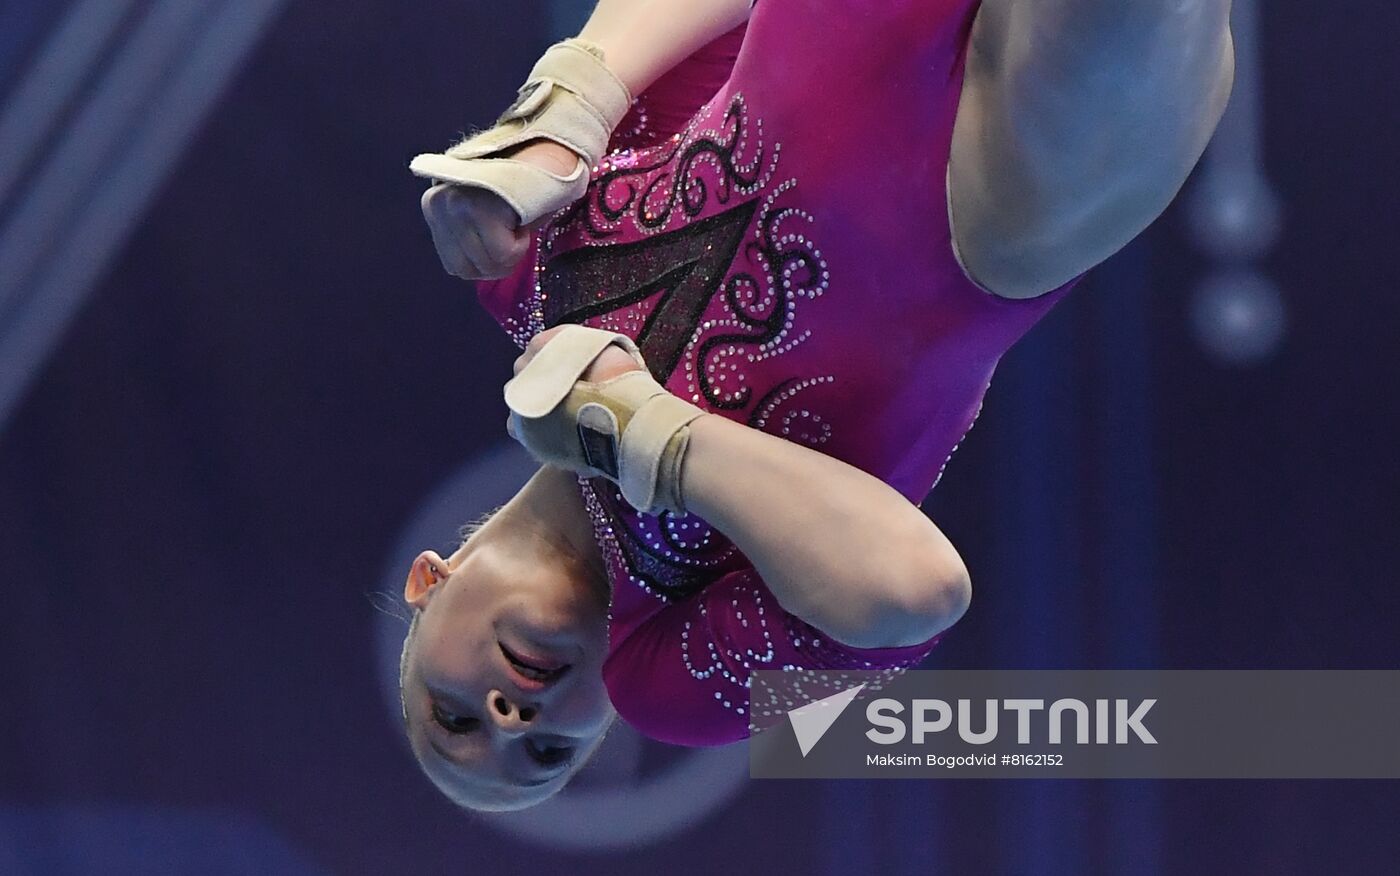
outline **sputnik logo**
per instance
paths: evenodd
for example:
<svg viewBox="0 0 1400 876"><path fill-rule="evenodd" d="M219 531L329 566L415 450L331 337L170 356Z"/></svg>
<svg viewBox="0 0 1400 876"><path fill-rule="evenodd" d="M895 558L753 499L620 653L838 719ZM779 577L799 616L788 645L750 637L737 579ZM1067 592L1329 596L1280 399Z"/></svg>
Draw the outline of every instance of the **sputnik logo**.
<svg viewBox="0 0 1400 876"><path fill-rule="evenodd" d="M856 687L808 704L787 713L804 759L866 685L862 684Z"/></svg>

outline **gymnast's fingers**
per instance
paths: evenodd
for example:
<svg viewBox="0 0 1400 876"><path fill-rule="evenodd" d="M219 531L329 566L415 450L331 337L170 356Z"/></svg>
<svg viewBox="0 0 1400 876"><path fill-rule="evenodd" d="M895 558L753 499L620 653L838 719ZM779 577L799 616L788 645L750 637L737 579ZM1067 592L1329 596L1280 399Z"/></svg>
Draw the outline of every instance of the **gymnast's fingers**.
<svg viewBox="0 0 1400 876"><path fill-rule="evenodd" d="M549 341L566 327L561 325L537 333L530 339L521 354L513 361L513 372L518 375Z"/></svg>
<svg viewBox="0 0 1400 876"><path fill-rule="evenodd" d="M533 342L513 361L513 373L517 375L525 368L538 352L538 347L534 346Z"/></svg>
<svg viewBox="0 0 1400 876"><path fill-rule="evenodd" d="M421 207L442 265L446 272L463 279L474 279L481 274L462 246L460 230L448 208L451 186L440 184L432 187L425 192L421 200Z"/></svg>
<svg viewBox="0 0 1400 876"><path fill-rule="evenodd" d="M528 244L528 234L523 245L518 239L516 214L502 198L490 192L469 187L453 186L434 198L435 211L446 234L457 242L466 258L475 268L474 276L466 279L492 279L506 276L520 260Z"/></svg>
<svg viewBox="0 0 1400 876"><path fill-rule="evenodd" d="M518 218L513 209L502 199L483 192L481 197L474 199L470 206L475 216L473 226L479 237L484 255L490 265L503 275L510 272L527 253L531 237L529 231L518 226Z"/></svg>
<svg viewBox="0 0 1400 876"><path fill-rule="evenodd" d="M457 239L468 259L477 269L476 276L472 279L494 279L506 274L493 261L482 243L479 226L471 223L467 223L460 226L458 230Z"/></svg>
<svg viewBox="0 0 1400 876"><path fill-rule="evenodd" d="M486 194L473 189L452 185L443 195L440 208L446 233L459 249L469 267L467 273L458 275L465 279L472 280L493 278L505 275L492 261L482 244L479 235L478 218L472 205L475 198Z"/></svg>

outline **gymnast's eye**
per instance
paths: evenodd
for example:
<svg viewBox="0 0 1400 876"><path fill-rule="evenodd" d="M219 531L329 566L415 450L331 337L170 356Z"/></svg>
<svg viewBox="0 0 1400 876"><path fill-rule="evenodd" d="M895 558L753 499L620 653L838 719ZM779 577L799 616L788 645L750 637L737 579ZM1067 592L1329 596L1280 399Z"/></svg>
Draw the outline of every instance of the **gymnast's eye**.
<svg viewBox="0 0 1400 876"><path fill-rule="evenodd" d="M573 748L566 746L554 746L540 745L528 738L524 741L526 750L532 760L543 766L556 766L569 760L573 752Z"/></svg>
<svg viewBox="0 0 1400 876"><path fill-rule="evenodd" d="M471 732L477 729L481 723L480 719L470 716L457 714L445 708L437 702L432 703L432 714L434 721L450 733L458 734Z"/></svg>

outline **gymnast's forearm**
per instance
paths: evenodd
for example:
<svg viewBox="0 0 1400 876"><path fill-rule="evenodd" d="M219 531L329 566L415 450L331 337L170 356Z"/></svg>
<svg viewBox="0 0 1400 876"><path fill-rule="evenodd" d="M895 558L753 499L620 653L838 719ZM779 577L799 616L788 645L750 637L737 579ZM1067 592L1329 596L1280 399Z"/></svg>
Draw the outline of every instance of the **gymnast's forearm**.
<svg viewBox="0 0 1400 876"><path fill-rule="evenodd" d="M633 95L639 94L664 73L705 45L746 21L750 11L750 0L600 0L579 37L602 48L607 65L626 84Z"/></svg>
<svg viewBox="0 0 1400 876"><path fill-rule="evenodd" d="M949 541L918 507L878 479L839 460L715 415L694 421L682 471L682 487L687 509L705 518L745 553L783 608L849 646L870 648L906 646L926 641L956 622L966 608L971 593L966 567Z"/></svg>

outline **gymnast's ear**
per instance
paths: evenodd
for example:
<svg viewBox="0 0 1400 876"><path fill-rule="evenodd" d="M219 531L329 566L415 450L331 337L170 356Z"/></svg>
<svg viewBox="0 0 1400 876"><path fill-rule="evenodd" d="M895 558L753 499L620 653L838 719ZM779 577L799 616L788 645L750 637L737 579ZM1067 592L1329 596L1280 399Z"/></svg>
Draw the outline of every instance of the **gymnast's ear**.
<svg viewBox="0 0 1400 876"><path fill-rule="evenodd" d="M446 581L450 573L450 566L435 551L425 551L413 560L405 585L404 596L405 602L417 609L425 608L429 598L439 585Z"/></svg>

